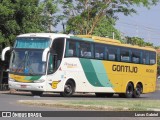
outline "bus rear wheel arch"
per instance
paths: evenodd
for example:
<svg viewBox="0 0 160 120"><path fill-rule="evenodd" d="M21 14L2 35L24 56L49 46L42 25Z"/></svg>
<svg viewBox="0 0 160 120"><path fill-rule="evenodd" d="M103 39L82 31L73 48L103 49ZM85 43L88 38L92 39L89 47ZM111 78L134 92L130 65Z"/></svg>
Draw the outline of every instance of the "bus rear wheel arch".
<svg viewBox="0 0 160 120"><path fill-rule="evenodd" d="M140 83L137 83L135 90L134 88L133 97L135 98L139 98L140 97L140 93L141 95L143 91L143 87L142 83L138 82Z"/></svg>
<svg viewBox="0 0 160 120"><path fill-rule="evenodd" d="M64 87L64 91L60 93L61 96L66 97L70 97L74 94L76 85L75 84L74 80L73 79L69 79L66 83Z"/></svg>

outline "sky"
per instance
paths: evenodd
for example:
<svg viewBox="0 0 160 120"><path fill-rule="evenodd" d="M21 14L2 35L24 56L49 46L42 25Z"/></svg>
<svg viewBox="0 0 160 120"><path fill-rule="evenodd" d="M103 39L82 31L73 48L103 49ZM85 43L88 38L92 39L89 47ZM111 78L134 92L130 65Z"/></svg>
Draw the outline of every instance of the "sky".
<svg viewBox="0 0 160 120"><path fill-rule="evenodd" d="M119 19L116 23L116 28L125 36L145 38L144 39L145 42L150 42L154 44L154 46L160 46L160 3L156 6L154 6L149 9L143 7L139 7L135 8L137 10L137 14L133 14L130 16L124 16L123 14L119 14Z"/></svg>

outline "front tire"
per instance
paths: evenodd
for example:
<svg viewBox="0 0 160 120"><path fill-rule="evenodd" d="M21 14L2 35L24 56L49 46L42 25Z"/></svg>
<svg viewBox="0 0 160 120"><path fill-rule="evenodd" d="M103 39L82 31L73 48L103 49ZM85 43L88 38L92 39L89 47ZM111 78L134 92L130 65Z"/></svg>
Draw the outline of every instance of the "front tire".
<svg viewBox="0 0 160 120"><path fill-rule="evenodd" d="M64 97L71 97L75 91L75 86L73 82L71 81L67 81L67 83L66 83L64 88L64 92L61 92L60 95Z"/></svg>
<svg viewBox="0 0 160 120"><path fill-rule="evenodd" d="M31 94L34 96L42 96L43 92L41 91L31 91Z"/></svg>

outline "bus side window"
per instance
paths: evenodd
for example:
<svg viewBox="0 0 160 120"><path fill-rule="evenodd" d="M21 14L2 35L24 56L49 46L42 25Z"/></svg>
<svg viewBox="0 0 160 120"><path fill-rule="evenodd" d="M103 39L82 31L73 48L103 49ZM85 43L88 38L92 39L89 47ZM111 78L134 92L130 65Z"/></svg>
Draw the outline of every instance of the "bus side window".
<svg viewBox="0 0 160 120"><path fill-rule="evenodd" d="M76 53L76 42L74 41L67 41L66 52L66 56L69 57L77 56Z"/></svg>
<svg viewBox="0 0 160 120"><path fill-rule="evenodd" d="M130 62L130 58L129 51L128 49L123 49L123 47L120 51L120 57L121 61L126 62Z"/></svg>
<svg viewBox="0 0 160 120"><path fill-rule="evenodd" d="M118 55L117 57L118 53L117 55L118 51L118 49L114 47L108 47L108 58L107 56L108 60L113 61L118 61Z"/></svg>
<svg viewBox="0 0 160 120"><path fill-rule="evenodd" d="M115 58L115 54L109 54L109 58L108 56L109 60L113 60L114 62Z"/></svg>
<svg viewBox="0 0 160 120"><path fill-rule="evenodd" d="M140 52L136 51L135 52L133 48L132 53L132 62L135 63L140 63Z"/></svg>
<svg viewBox="0 0 160 120"><path fill-rule="evenodd" d="M148 52L144 52L143 50L142 60L142 64L147 64L148 66L149 62L149 53Z"/></svg>
<svg viewBox="0 0 160 120"><path fill-rule="evenodd" d="M150 65L152 65L156 63L156 54L152 52L150 52L149 55L149 61Z"/></svg>
<svg viewBox="0 0 160 120"><path fill-rule="evenodd" d="M104 55L105 47L104 46L99 44L95 44L95 58L98 59L104 59Z"/></svg>
<svg viewBox="0 0 160 120"><path fill-rule="evenodd" d="M53 55L51 53L49 57L48 68L48 74L52 74L54 72L54 68Z"/></svg>
<svg viewBox="0 0 160 120"><path fill-rule="evenodd" d="M143 64L146 64L146 60L147 59L143 58Z"/></svg>
<svg viewBox="0 0 160 120"><path fill-rule="evenodd" d="M80 43L80 57L88 58L92 58L93 55L92 50L92 44L91 43L81 42Z"/></svg>

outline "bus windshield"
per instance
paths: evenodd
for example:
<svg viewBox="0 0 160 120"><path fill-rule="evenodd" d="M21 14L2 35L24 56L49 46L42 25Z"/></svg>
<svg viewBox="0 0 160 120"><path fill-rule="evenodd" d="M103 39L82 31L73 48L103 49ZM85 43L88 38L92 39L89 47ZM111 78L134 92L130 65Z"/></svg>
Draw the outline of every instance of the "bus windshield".
<svg viewBox="0 0 160 120"><path fill-rule="evenodd" d="M17 37L14 47L17 48L28 48L39 49L43 49L47 48L50 44L50 42L51 42L49 38L45 38L41 37L43 38L33 37L19 37L18 39Z"/></svg>
<svg viewBox="0 0 160 120"><path fill-rule="evenodd" d="M42 61L42 56L43 50L34 50L18 49L14 49L12 53L10 64L10 73L20 74L27 75L41 75L45 74L46 67L46 63Z"/></svg>

